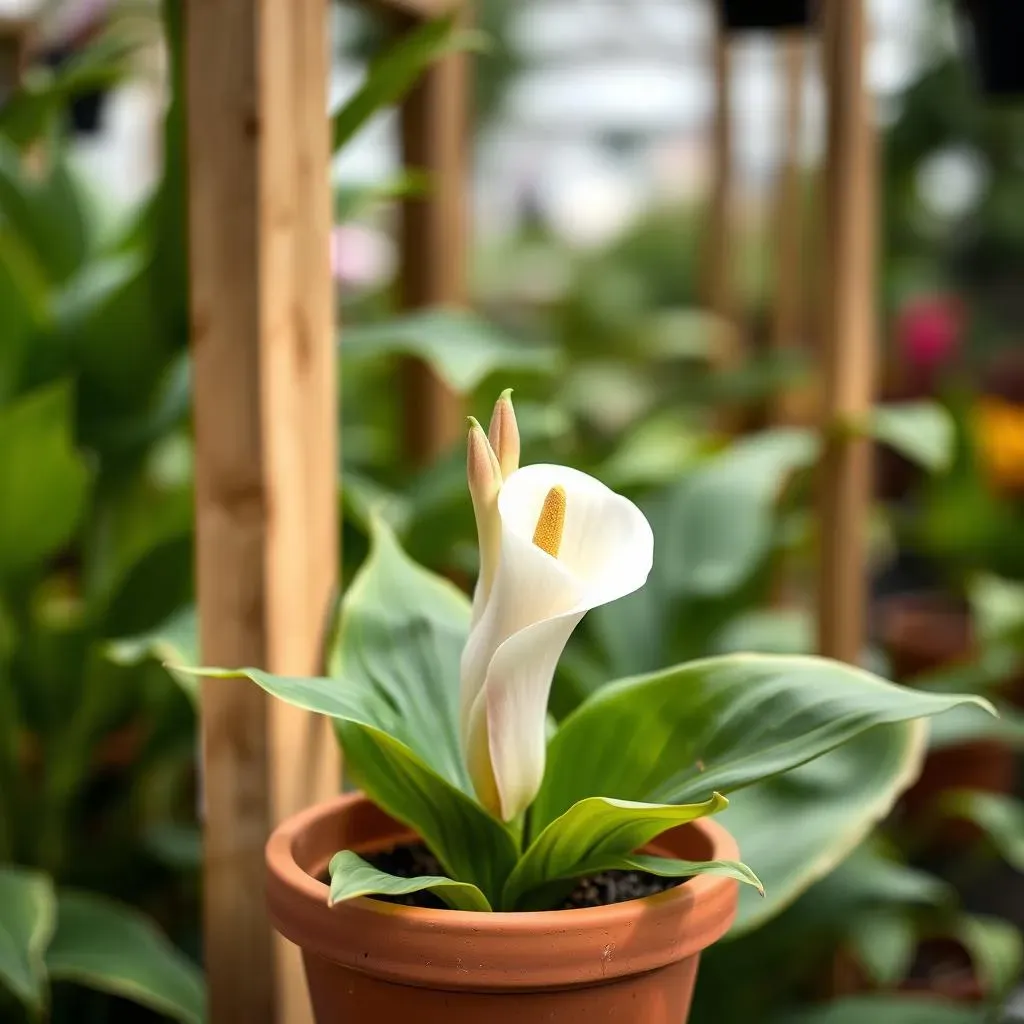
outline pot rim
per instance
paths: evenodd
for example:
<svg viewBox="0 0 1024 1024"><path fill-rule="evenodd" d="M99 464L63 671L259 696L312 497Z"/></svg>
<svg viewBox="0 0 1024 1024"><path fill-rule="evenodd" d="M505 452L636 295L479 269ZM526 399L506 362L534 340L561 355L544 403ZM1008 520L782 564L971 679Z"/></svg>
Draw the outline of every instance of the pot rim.
<svg viewBox="0 0 1024 1024"><path fill-rule="evenodd" d="M308 953L384 979L435 988L506 990L577 986L645 972L693 956L725 934L735 917L739 882L721 875L698 875L671 889L652 896L601 907L549 911L488 913L408 907L363 897L328 907L328 886L317 879L335 851L302 849L314 845L309 836L330 833L332 821L345 815L364 816L376 834L351 844L364 850L384 848L417 838L409 829L393 821L362 794L352 792L311 807L281 822L266 844L267 896L271 920L281 933ZM732 836L718 823L701 818L659 837L659 852L673 854L671 847L696 832L709 848L706 859L738 859L738 847Z"/></svg>

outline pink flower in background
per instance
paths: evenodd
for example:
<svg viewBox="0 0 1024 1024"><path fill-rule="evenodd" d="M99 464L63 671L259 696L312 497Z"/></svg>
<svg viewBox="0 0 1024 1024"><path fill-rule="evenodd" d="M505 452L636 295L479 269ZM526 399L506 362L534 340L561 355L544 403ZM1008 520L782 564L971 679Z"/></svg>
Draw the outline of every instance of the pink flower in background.
<svg viewBox="0 0 1024 1024"><path fill-rule="evenodd" d="M962 305L956 297L937 295L920 297L909 301L899 313L896 334L901 361L917 372L931 374L951 361L959 349L963 334L964 316Z"/></svg>
<svg viewBox="0 0 1024 1024"><path fill-rule="evenodd" d="M356 288L368 288L382 283L393 271L394 256L390 242L382 233L357 224L350 223L333 227L330 239L330 253L332 272L335 281L344 286Z"/></svg>

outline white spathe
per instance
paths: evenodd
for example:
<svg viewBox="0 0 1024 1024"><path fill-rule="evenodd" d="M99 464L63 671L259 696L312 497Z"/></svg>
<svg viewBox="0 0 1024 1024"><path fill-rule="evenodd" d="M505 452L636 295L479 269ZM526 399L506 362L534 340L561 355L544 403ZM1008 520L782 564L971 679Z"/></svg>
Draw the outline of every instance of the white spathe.
<svg viewBox="0 0 1024 1024"><path fill-rule="evenodd" d="M653 533L644 515L633 503L586 474L562 466L538 464L518 469L504 482L497 500L500 519L500 557L491 590L466 643L461 662L462 735L470 774L481 802L505 821L512 820L529 806L541 785L545 761L547 703L554 671L569 636L586 611L634 592L644 585L653 563ZM534 531L548 492L559 485L566 495L564 529L557 559L533 543Z"/></svg>

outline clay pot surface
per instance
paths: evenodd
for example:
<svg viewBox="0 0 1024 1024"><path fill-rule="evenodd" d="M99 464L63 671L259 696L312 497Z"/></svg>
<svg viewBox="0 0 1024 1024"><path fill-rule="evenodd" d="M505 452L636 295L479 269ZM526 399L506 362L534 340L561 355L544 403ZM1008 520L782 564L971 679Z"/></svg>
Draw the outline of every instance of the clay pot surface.
<svg viewBox="0 0 1024 1024"><path fill-rule="evenodd" d="M365 855L417 840L360 794L348 794L307 810L285 821L267 842L267 896L271 920L280 933L302 948L309 990L317 1024L341 1022L380 1024L547 1024L686 1024L700 953L727 932L736 913L738 882L713 875L699 876L656 896L605 907L533 913L479 913L413 908L363 898L328 907L328 887L320 881L334 852L349 848ZM739 851L730 835L713 821L701 820L669 831L648 849L661 855L697 859L736 859Z"/></svg>

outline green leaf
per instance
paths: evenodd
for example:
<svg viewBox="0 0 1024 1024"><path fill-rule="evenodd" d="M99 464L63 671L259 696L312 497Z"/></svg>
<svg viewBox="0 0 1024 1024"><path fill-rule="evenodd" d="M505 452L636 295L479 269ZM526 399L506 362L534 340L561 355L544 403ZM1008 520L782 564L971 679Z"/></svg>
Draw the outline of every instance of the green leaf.
<svg viewBox="0 0 1024 1024"><path fill-rule="evenodd" d="M672 493L669 531L659 537L662 559L669 568L671 585L678 594L708 596L729 592L750 576L769 548L774 532L775 508L785 482L794 471L808 467L818 455L819 443L813 432L795 428L779 428L739 441L686 476Z"/></svg>
<svg viewBox="0 0 1024 1024"><path fill-rule="evenodd" d="M294 706L335 718L351 778L373 801L395 819L414 829L451 875L479 886L492 900L500 892L517 856L512 833L480 806L474 798L442 776L397 736L415 729L415 722L402 722L392 707L375 693L364 690L352 679L278 677L257 669L221 670L203 668L192 671L215 678L248 677L272 695Z"/></svg>
<svg viewBox="0 0 1024 1024"><path fill-rule="evenodd" d="M476 886L441 876L398 877L379 870L351 851L338 852L331 860L329 870L331 878L329 901L331 905L357 897L380 895L398 896L425 891L432 892L445 902L451 909L476 912L490 912L492 908L485 896Z"/></svg>
<svg viewBox="0 0 1024 1024"><path fill-rule="evenodd" d="M8 225L0 225L0 309L4 310L0 325L0 403L4 403L18 391L29 354L29 347L35 335L47 321L48 285L44 274L32 253L12 231Z"/></svg>
<svg viewBox="0 0 1024 1024"><path fill-rule="evenodd" d="M911 722L874 728L807 764L754 785L732 801L720 820L736 839L745 860L755 866L767 892L763 900L741 890L738 915L731 934L745 934L774 917L847 858L891 808L900 794L918 776L924 744L924 730L921 723ZM880 869L872 872L875 884L879 884ZM849 884L850 893L864 888ZM778 835L786 835L787 842L778 842Z"/></svg>
<svg viewBox="0 0 1024 1024"><path fill-rule="evenodd" d="M484 810L474 798L462 757L457 724L460 656L469 627L470 602L452 584L409 560L383 522L373 521L370 554L346 592L327 658L332 679L303 679L280 677L252 669L220 674L243 674L288 703L335 718L351 777L389 814L416 830L451 876L477 884L493 901L517 858L515 843L509 830Z"/></svg>
<svg viewBox="0 0 1024 1024"><path fill-rule="evenodd" d="M972 822L982 829L998 854L1007 864L1019 871L1024 872L1024 805L1015 796L979 791L960 790L945 794L939 804L940 810L951 817L960 818Z"/></svg>
<svg viewBox="0 0 1024 1024"><path fill-rule="evenodd" d="M662 877L688 877L704 874L716 874L731 878L752 887L763 897L764 889L759 877L745 864L737 861L722 860L693 861L638 854L618 858L614 867L623 870L632 870L644 872Z"/></svg>
<svg viewBox="0 0 1024 1024"><path fill-rule="evenodd" d="M85 198L70 171L65 157L58 150L44 178L37 180L25 175L19 152L5 140L0 139L0 217L9 223L53 281L59 282L71 275L84 259L88 245Z"/></svg>
<svg viewBox="0 0 1024 1024"><path fill-rule="evenodd" d="M0 981L26 1006L36 1014L41 1014L47 1001L48 989L43 957L54 930L56 919L56 899L50 878L42 873L12 866L0 866L0 977Z"/></svg>
<svg viewBox="0 0 1024 1024"><path fill-rule="evenodd" d="M1022 964L1024 960L1024 940L1017 925L1009 921L994 917L978 915L961 915L954 923L952 933L968 952L972 965L985 992L990 995L1005 996L1020 978Z"/></svg>
<svg viewBox="0 0 1024 1024"><path fill-rule="evenodd" d="M348 184L334 187L333 218L335 223L340 224L355 219L381 203L421 195L428 191L428 180L423 173L414 171L405 171L382 183L370 183L358 185Z"/></svg>
<svg viewBox="0 0 1024 1024"><path fill-rule="evenodd" d="M984 574L971 581L969 595L973 622L983 645L1020 639L1024 632L1024 583L1008 580L989 574Z"/></svg>
<svg viewBox="0 0 1024 1024"><path fill-rule="evenodd" d="M993 717L972 706L959 707L936 717L930 725L929 745L931 750L978 741L994 740L1019 750L1024 749L1024 714L1016 707L994 700L993 704L996 708L999 717Z"/></svg>
<svg viewBox="0 0 1024 1024"><path fill-rule="evenodd" d="M786 1015L773 1020L772 1024L958 1024L984 1024L988 1019L988 1010L982 1007L959 1007L931 998L921 998L885 996L866 996L833 1002L817 1008Z"/></svg>
<svg viewBox="0 0 1024 1024"><path fill-rule="evenodd" d="M446 16L426 23L406 33L382 53L372 64L364 82L354 95L332 114L332 151L336 152L347 144L378 112L398 102L415 84L430 65L447 54L481 47L484 38L478 33L459 29L453 16Z"/></svg>
<svg viewBox="0 0 1024 1024"><path fill-rule="evenodd" d="M57 928L46 955L46 964L53 979L73 981L101 991L127 998L184 1024L201 1024L205 1017L205 991L200 970L170 943L147 918L131 908L108 899L84 892L62 891L59 896Z"/></svg>
<svg viewBox="0 0 1024 1024"><path fill-rule="evenodd" d="M198 619L196 607L186 607L177 612L160 626L149 632L132 637L111 641L106 648L106 655L117 664L134 665L150 658L160 661L194 704L198 704L200 688L195 674L181 671L173 666L196 664L199 660Z"/></svg>
<svg viewBox="0 0 1024 1024"><path fill-rule="evenodd" d="M0 478L3 482L4 498L0 503L0 579L20 572L51 555L71 538L83 511L88 492L89 475L83 462L72 446L72 411L70 390L64 383L60 383L35 391L0 412Z"/></svg>
<svg viewBox="0 0 1024 1024"><path fill-rule="evenodd" d="M482 319L467 311L442 308L435 308L378 324L346 329L343 342L345 356L347 360L374 358L399 354L423 358L456 393L464 394L473 390L488 376L498 371L552 374L558 367L557 351L509 338Z"/></svg>
<svg viewBox="0 0 1024 1024"><path fill-rule="evenodd" d="M620 799L682 804L705 798L712 792L728 793L804 764L873 727L933 715L967 702L989 707L981 698L923 693L889 683L858 668L821 658L762 655L730 655L692 662L649 675L623 680L594 694L566 719L550 746L545 781L532 811L536 828L545 826L582 798L613 793Z"/></svg>
<svg viewBox="0 0 1024 1024"><path fill-rule="evenodd" d="M806 610L797 608L764 608L756 609L736 617L714 638L715 653L727 654L748 652L793 655L811 654L815 648L814 624L810 615Z"/></svg>
<svg viewBox="0 0 1024 1024"><path fill-rule="evenodd" d="M341 680L344 691L373 694L379 706L393 709L387 720L393 734L456 787L473 792L462 758L458 721L458 696L461 654L468 634L471 610L466 596L447 580L426 570L407 556L390 529L378 517L371 520L371 552L346 592L328 657L328 674Z"/></svg>
<svg viewBox="0 0 1024 1024"><path fill-rule="evenodd" d="M661 805L599 797L592 797L579 801L543 829L529 845L506 884L502 899L502 907L508 909L549 909L526 904L523 898L553 882L578 878L608 870L667 830L690 821L719 812L727 806L727 801L717 793L704 802L686 805Z"/></svg>
<svg viewBox="0 0 1024 1024"><path fill-rule="evenodd" d="M858 961L866 970L871 980L880 987L891 988L906 977L919 941L917 924L906 911L881 909L872 911L855 919L849 937L850 945Z"/></svg>
<svg viewBox="0 0 1024 1024"><path fill-rule="evenodd" d="M936 402L920 401L880 405L873 410L868 426L868 433L879 441L885 443L907 459L933 472L940 472L950 468L953 459L955 436L954 424L948 411Z"/></svg>

